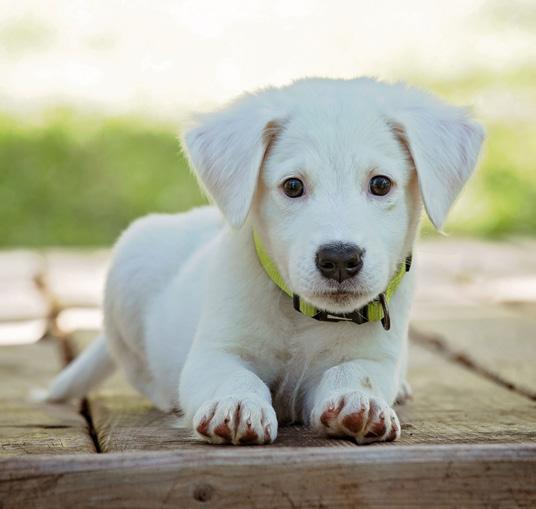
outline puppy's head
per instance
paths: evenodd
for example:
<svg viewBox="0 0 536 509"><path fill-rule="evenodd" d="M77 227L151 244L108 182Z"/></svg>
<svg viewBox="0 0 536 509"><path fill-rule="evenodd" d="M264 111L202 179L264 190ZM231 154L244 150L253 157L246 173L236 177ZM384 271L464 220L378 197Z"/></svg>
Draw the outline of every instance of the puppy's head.
<svg viewBox="0 0 536 509"><path fill-rule="evenodd" d="M441 228L449 209L474 169L484 134L481 127L469 118L464 110L447 106L429 95L400 85L387 85L368 79L348 80L315 80L301 80L282 89L267 89L255 95L246 95L219 112L199 117L196 124L185 133L183 144L201 183L233 227L240 228L249 218L291 290L318 308L334 312L347 312L363 305L384 291L398 266L410 251L418 224L422 202L434 226Z"/></svg>

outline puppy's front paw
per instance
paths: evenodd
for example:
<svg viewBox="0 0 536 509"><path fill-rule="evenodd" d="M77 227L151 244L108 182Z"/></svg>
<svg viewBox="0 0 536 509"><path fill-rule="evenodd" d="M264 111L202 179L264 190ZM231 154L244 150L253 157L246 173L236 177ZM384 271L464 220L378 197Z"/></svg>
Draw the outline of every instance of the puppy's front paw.
<svg viewBox="0 0 536 509"><path fill-rule="evenodd" d="M272 406L259 398L252 396L244 397L228 397L208 402L201 406L195 415L193 421L194 430L199 437L209 442L217 444L231 443L237 445L243 445L266 444L274 441L277 434L277 417Z"/></svg>
<svg viewBox="0 0 536 509"><path fill-rule="evenodd" d="M311 424L318 430L328 435L341 437L348 436L353 437L359 445L380 441L394 441L400 437L400 424L397 416L393 409L382 399L369 397L359 392L350 392L340 395L336 395L317 405L311 415Z"/></svg>

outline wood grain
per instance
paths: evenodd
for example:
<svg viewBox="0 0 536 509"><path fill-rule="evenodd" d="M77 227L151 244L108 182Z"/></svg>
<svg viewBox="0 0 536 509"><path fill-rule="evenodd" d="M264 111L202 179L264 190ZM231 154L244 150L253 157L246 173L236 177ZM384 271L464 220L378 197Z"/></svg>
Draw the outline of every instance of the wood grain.
<svg viewBox="0 0 536 509"><path fill-rule="evenodd" d="M35 402L30 399L31 391L38 389L44 389L52 378L59 370L62 364L61 354L58 344L52 339L32 345L0 347L0 422L0 455L53 454L63 454L89 452L95 452L95 448L88 431L86 421L79 413L77 405L51 405Z"/></svg>
<svg viewBox="0 0 536 509"><path fill-rule="evenodd" d="M61 458L23 458L0 460L0 496L4 509L25 507L130 508L182 507L265 508L287 508L332 507L337 508L374 507L534 507L536 503L536 446L515 444L462 446L399 446L392 444L387 447L364 447L353 449L303 448L298 452L289 449L261 448L207 447L203 452L190 450L72 456Z"/></svg>
<svg viewBox="0 0 536 509"><path fill-rule="evenodd" d="M409 379L414 392L414 399L407 404L399 406L398 412L402 422L402 442L414 444L421 443L435 444L460 443L473 444L477 443L532 442L536 440L536 409L534 403L527 398L505 388L454 362L446 360L437 354L428 351L413 343L410 350L410 362Z"/></svg>
<svg viewBox="0 0 536 509"><path fill-rule="evenodd" d="M166 414L153 407L151 403L128 384L121 372L116 372L111 378L87 397L88 404L99 443L102 452L141 451L173 450L178 449L196 449L203 451L208 446L193 437L190 428L182 427L178 416ZM328 440L301 426L291 426L280 429L277 441L272 447L293 447L298 448L315 446L322 447L357 447L353 442L345 440ZM72 351L77 353L89 344L96 334L87 331L77 333L71 336Z"/></svg>
<svg viewBox="0 0 536 509"><path fill-rule="evenodd" d="M489 381L454 362L451 362L412 343L410 355L411 364L410 379L415 395L414 400L397 408L402 424L402 437L399 444L447 444L458 443L474 444L478 443L529 442L536 440L536 412L532 403L526 398ZM101 449L105 452L156 450L193 449L206 447L193 439L190 430L180 426L177 418L160 412L128 385L121 374L117 374L88 397L89 406ZM351 441L327 439L302 426L280 428L279 436L273 447L301 448L310 446L327 447L359 447ZM78 334L74 336L78 349L87 344L91 334ZM378 447L389 447L385 444Z"/></svg>
<svg viewBox="0 0 536 509"><path fill-rule="evenodd" d="M429 337L442 345L447 354L469 362L496 376L520 391L536 399L536 319L533 314L520 313L516 315L484 318L475 313L471 316L459 317L455 319L432 320L422 319L414 320L413 325L424 338Z"/></svg>

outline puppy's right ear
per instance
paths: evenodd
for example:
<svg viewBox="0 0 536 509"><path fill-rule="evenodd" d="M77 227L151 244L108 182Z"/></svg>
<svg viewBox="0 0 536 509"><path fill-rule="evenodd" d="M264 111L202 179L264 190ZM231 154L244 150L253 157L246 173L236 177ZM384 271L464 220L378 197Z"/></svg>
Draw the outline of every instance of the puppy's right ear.
<svg viewBox="0 0 536 509"><path fill-rule="evenodd" d="M478 123L471 119L466 110L447 105L427 94L408 89L403 97L404 101L396 110L395 121L391 123L395 136L402 145L409 159L417 171L421 193L426 210L431 221L437 229L441 228L451 207L475 168L484 137L484 130Z"/></svg>
<svg viewBox="0 0 536 509"><path fill-rule="evenodd" d="M263 95L245 95L221 110L214 113L200 115L195 118L193 126L186 129L182 139L182 143L191 165L202 186L221 211L228 222L235 228L241 227L246 219L254 196L260 169L264 160L267 149L279 130L275 112L263 100Z"/></svg>

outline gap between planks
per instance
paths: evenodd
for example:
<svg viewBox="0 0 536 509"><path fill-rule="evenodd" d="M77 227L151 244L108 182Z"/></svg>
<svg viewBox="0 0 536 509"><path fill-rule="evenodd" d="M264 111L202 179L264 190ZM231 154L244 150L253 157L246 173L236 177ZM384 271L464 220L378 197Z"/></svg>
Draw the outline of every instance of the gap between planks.
<svg viewBox="0 0 536 509"><path fill-rule="evenodd" d="M94 426L93 419L91 415L90 408L87 398L82 398L80 405L80 410L79 412L86 422L89 435L94 445L96 453L102 453L96 430ZM75 355L71 345L69 336L68 334L58 340L61 348L65 366L74 360Z"/></svg>
<svg viewBox="0 0 536 509"><path fill-rule="evenodd" d="M60 348L64 367L74 360L75 356L69 340L69 334L64 333L58 325L57 320L63 308L54 296L53 292L47 286L45 274L42 271L34 277L34 282L39 291L43 296L48 305L47 327L44 337L52 336L58 339L58 344ZM100 445L91 415L90 408L87 398L83 398L80 403L80 407L79 414L83 417L87 424L88 432L97 454L102 453Z"/></svg>
<svg viewBox="0 0 536 509"><path fill-rule="evenodd" d="M536 401L536 393L519 386L511 382L504 378L499 374L489 369L468 355L463 351L452 348L440 333L426 333L419 330L413 326L410 326L409 335L410 339L421 346L453 363L466 369L477 375L520 395L526 397L532 401Z"/></svg>

